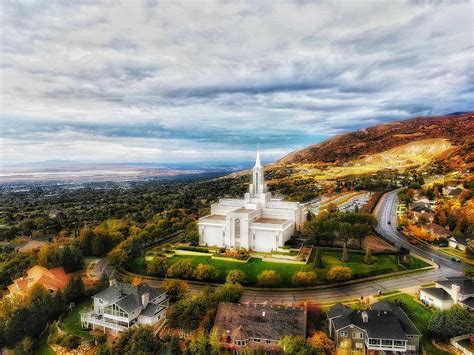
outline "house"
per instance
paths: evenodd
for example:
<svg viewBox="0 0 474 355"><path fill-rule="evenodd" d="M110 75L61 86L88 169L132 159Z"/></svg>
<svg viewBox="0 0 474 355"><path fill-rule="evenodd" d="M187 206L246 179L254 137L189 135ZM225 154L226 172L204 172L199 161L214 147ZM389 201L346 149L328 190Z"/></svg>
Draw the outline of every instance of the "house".
<svg viewBox="0 0 474 355"><path fill-rule="evenodd" d="M449 234L450 233L448 229L445 228L438 224L434 223L430 223L425 227L431 234L431 235L437 239L443 238L447 238Z"/></svg>
<svg viewBox="0 0 474 355"><path fill-rule="evenodd" d="M471 312L474 308L474 281L465 277L455 276L453 277L448 277L442 280L436 281L434 287L420 289L420 299L424 304L438 308L442 310L448 309L455 304L459 304Z"/></svg>
<svg viewBox="0 0 474 355"><path fill-rule="evenodd" d="M433 212L414 212L414 215L417 221L421 222L422 221L427 223L431 223L434 221L435 215Z"/></svg>
<svg viewBox="0 0 474 355"><path fill-rule="evenodd" d="M9 296L25 294L35 285L40 285L50 292L55 293L59 290L64 290L69 282L69 275L65 271L63 267L48 269L38 265L36 265L26 271L27 275L13 280L13 284L9 285L8 284Z"/></svg>
<svg viewBox="0 0 474 355"><path fill-rule="evenodd" d="M164 289L158 288L154 288L145 283L135 286L117 281L112 279L108 288L91 297L94 301L93 310L81 314L81 321L83 328L100 329L104 331L121 332L131 327L141 325L148 325L155 326L164 322L166 318L166 310L169 305L169 300Z"/></svg>
<svg viewBox="0 0 474 355"><path fill-rule="evenodd" d="M459 186L450 186L444 189L443 190L443 194L451 198L457 197L458 196L463 192L463 188Z"/></svg>
<svg viewBox="0 0 474 355"><path fill-rule="evenodd" d="M302 336L306 338L306 331L307 313L305 308L297 307L283 307L260 304L242 304L224 303L220 302L218 306L214 325L221 336L221 342L224 347L231 351L237 352L244 347L263 347L267 353L280 353L281 349L278 342L286 335Z"/></svg>
<svg viewBox="0 0 474 355"><path fill-rule="evenodd" d="M421 201L417 201L410 204L410 209L415 212L420 212L424 211L427 212L431 211L431 210L427 203Z"/></svg>
<svg viewBox="0 0 474 355"><path fill-rule="evenodd" d="M465 236L450 236L448 241L449 241L448 245L453 248L458 249L462 251L465 251L469 241L471 240Z"/></svg>
<svg viewBox="0 0 474 355"><path fill-rule="evenodd" d="M385 301L379 301L371 306L370 310L355 310L341 304L337 304L329 309L327 313L329 324L330 335L335 341L337 348L345 348L349 347L355 352L375 354L379 353L418 354L421 334L413 323L399 306Z"/></svg>
<svg viewBox="0 0 474 355"><path fill-rule="evenodd" d="M242 248L263 252L269 252L283 246L305 222L305 208L299 202L287 202L272 197L272 192L268 192L264 179L264 170L260 160L259 152L257 152L256 162L252 172L252 182L249 187L249 192L245 194L244 199L221 199L211 206L211 214L200 218L198 222L199 238L199 244L237 249Z"/></svg>

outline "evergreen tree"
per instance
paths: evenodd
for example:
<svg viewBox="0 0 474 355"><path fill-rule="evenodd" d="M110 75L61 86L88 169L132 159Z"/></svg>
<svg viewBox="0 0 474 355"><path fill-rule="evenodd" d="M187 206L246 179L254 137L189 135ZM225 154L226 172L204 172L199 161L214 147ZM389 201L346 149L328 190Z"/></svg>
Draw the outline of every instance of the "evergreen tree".
<svg viewBox="0 0 474 355"><path fill-rule="evenodd" d="M348 262L349 260L349 255L347 246L347 242L344 242L343 246L343 250L341 260L343 262Z"/></svg>
<svg viewBox="0 0 474 355"><path fill-rule="evenodd" d="M313 261L314 267L318 269L320 269L324 268L324 266L322 260L320 248L318 248L320 247L316 248L315 255Z"/></svg>

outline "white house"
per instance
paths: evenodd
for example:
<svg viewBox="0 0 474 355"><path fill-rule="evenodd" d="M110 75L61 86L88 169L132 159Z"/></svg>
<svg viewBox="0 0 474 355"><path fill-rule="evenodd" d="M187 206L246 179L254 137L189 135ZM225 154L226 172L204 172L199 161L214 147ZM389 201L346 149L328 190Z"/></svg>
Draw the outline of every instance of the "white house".
<svg viewBox="0 0 474 355"><path fill-rule="evenodd" d="M217 246L228 248L243 248L256 251L269 252L280 247L303 225L305 218L305 209L299 202L285 202L280 199L272 198L271 192L267 192L267 188L264 179L264 171L258 151L256 161L252 174L252 182L243 199L221 199L211 206L211 214L199 219L198 225L201 245Z"/></svg>
<svg viewBox="0 0 474 355"><path fill-rule="evenodd" d="M112 280L110 286L106 289L93 296L94 303L92 311L81 313L81 320L83 328L102 329L104 332L108 330L115 333L123 331L130 327L144 324L152 326L164 321L166 317L166 310L169 305L169 300L164 289L160 289L151 287L144 282L138 286L134 286Z"/></svg>
<svg viewBox="0 0 474 355"><path fill-rule="evenodd" d="M435 287L425 288L420 289L420 300L426 304L443 310L448 309L454 304L458 304L470 311L474 309L474 281L468 278L455 276L456 277L449 277L444 280L435 281Z"/></svg>

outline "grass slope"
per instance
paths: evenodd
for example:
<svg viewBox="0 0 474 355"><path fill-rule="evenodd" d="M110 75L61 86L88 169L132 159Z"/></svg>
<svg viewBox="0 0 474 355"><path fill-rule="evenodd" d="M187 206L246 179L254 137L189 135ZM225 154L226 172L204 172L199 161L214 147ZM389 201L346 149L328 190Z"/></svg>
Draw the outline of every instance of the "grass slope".
<svg viewBox="0 0 474 355"><path fill-rule="evenodd" d="M404 304L403 308L405 312L415 325L422 334L423 336L421 342L427 354L434 355L448 355L449 353L439 350L432 345L432 339L429 334L428 327L429 320L433 312L415 300L412 296L405 294L400 294L385 298L386 300L394 302L395 300L399 300Z"/></svg>

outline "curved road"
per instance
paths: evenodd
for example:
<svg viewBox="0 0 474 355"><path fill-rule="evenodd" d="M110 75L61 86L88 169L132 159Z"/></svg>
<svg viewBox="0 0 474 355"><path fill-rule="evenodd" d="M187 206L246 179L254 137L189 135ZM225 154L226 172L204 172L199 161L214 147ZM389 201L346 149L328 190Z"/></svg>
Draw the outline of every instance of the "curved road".
<svg viewBox="0 0 474 355"><path fill-rule="evenodd" d="M418 286L449 276L459 275L465 265L453 262L445 255L435 251L424 245L416 246L411 245L396 229L394 225L396 221L397 191L392 191L382 196L374 212L378 219L377 231L386 238L410 250L413 255L418 255L432 260L439 265L438 269L398 276L380 280L361 282L356 284L316 290L289 291L259 290L245 290L240 302L251 302L262 303L267 301L276 304L295 305L302 301L311 300L321 303L337 302L350 299L375 295L380 291L387 292ZM204 286L190 284L191 292L200 293ZM147 280L151 285L160 286L162 282ZM100 266L103 270L106 266L101 263L96 263ZM95 274L100 275L100 271Z"/></svg>

